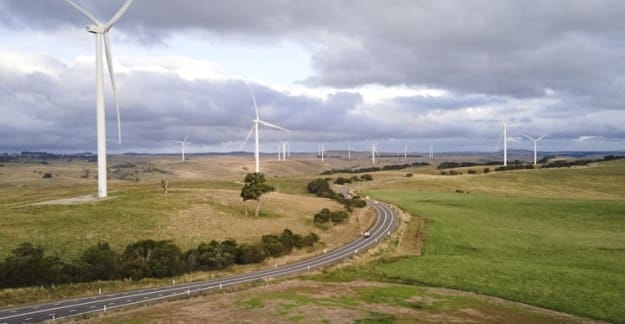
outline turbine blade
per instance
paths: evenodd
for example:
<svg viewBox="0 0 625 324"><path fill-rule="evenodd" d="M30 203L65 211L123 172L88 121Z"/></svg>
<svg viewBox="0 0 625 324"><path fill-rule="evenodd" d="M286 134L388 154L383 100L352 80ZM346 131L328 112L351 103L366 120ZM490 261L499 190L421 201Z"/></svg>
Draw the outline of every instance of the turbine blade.
<svg viewBox="0 0 625 324"><path fill-rule="evenodd" d="M500 145L503 138L503 130L500 135L500 137L496 146L495 151L498 151L499 147L499 145Z"/></svg>
<svg viewBox="0 0 625 324"><path fill-rule="evenodd" d="M112 90L115 102L116 108L117 119L118 133L118 142L121 146L122 141L121 126L120 111L119 102L116 89L116 85L115 83L113 65L110 44L108 33L109 32L105 32L104 35L105 49L107 65L110 78L111 82Z"/></svg>
<svg viewBox="0 0 625 324"><path fill-rule="evenodd" d="M101 25L101 23L90 13L86 10L75 3L71 0L66 0L66 2L72 6L84 15L95 24L97 25Z"/></svg>
<svg viewBox="0 0 625 324"><path fill-rule="evenodd" d="M531 137L531 136L521 133L520 134L520 135L528 139L528 140L533 141L537 139Z"/></svg>
<svg viewBox="0 0 625 324"><path fill-rule="evenodd" d="M131 4L133 0L127 0L111 19L107 23L104 27L107 32L121 17L124 14Z"/></svg>
<svg viewBox="0 0 625 324"><path fill-rule="evenodd" d="M184 141L182 142L187 143L189 136L187 135L184 140Z"/></svg>
<svg viewBox="0 0 625 324"><path fill-rule="evenodd" d="M266 126L273 128L279 129L285 131L290 131L287 129L273 124L260 120L258 120L258 123L260 123Z"/></svg>
<svg viewBox="0 0 625 324"><path fill-rule="evenodd" d="M536 141L540 141L546 137L548 135L544 135L542 136L537 138Z"/></svg>
<svg viewBox="0 0 625 324"><path fill-rule="evenodd" d="M255 110L256 116L256 120L259 120L259 113L256 100L255 98L255 94L254 93L253 88L250 88L252 97Z"/></svg>
<svg viewBox="0 0 625 324"><path fill-rule="evenodd" d="M241 145L240 144L240 148L241 148L246 144L250 137L254 129L255 125L252 125L252 126L245 139Z"/></svg>

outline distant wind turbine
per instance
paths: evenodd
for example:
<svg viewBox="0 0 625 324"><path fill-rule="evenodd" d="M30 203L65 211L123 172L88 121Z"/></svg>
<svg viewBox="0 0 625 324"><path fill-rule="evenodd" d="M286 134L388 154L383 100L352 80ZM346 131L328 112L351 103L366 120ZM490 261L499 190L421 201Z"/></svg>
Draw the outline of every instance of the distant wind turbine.
<svg viewBox="0 0 625 324"><path fill-rule="evenodd" d="M503 124L503 129L497 144L496 149L497 151L502 140L503 138L503 150L504 158L503 165L507 167L507 147L508 137L507 130L508 126L504 119Z"/></svg>
<svg viewBox="0 0 625 324"><path fill-rule="evenodd" d="M259 124L265 125L265 126L285 131L288 131L288 129L275 125L265 121L261 120L259 116L259 113L254 93L252 88L251 93L256 115L256 119L253 120L253 124L244 141L241 145L241 147L245 145L253 131L255 134L255 172L260 174L260 151Z"/></svg>
<svg viewBox="0 0 625 324"><path fill-rule="evenodd" d="M121 145L121 128L119 106L114 77L113 64L109 39L108 34L113 25L119 20L129 7L133 0L127 0L124 4L106 24L101 23L89 12L75 3L71 0L65 1L72 6L89 19L93 24L86 27L88 32L95 34L96 52L96 100L97 122L98 189L98 196L101 198L107 197L107 177L106 154L106 137L105 114L104 91L104 84L102 50L102 40L104 40L105 49L109 75L111 80L113 94L116 106L118 131L118 141Z"/></svg>
<svg viewBox="0 0 625 324"><path fill-rule="evenodd" d="M371 154L372 164L375 164L375 156L376 154L380 155L379 154L377 150L377 143L375 143L371 145Z"/></svg>
<svg viewBox="0 0 625 324"><path fill-rule="evenodd" d="M286 161L287 156L287 152L288 142L281 142L282 150L282 161Z"/></svg>
<svg viewBox="0 0 625 324"><path fill-rule="evenodd" d="M404 160L407 160L407 147L405 144L404 149Z"/></svg>
<svg viewBox="0 0 625 324"><path fill-rule="evenodd" d="M433 159L434 155L433 146L433 144L430 144L429 147L429 158L432 159Z"/></svg>
<svg viewBox="0 0 625 324"><path fill-rule="evenodd" d="M348 156L348 160L351 160L351 143L348 143L348 147L347 152Z"/></svg>
<svg viewBox="0 0 625 324"><path fill-rule="evenodd" d="M520 134L531 141L533 141L534 149L534 165L537 165L537 142L541 141L546 135L541 136L536 138L534 138L525 134Z"/></svg>
<svg viewBox="0 0 625 324"><path fill-rule="evenodd" d="M186 145L188 142L188 137L190 136L186 136L184 140L182 141L177 141L177 143L181 144L181 160L184 161L185 161L185 151Z"/></svg>

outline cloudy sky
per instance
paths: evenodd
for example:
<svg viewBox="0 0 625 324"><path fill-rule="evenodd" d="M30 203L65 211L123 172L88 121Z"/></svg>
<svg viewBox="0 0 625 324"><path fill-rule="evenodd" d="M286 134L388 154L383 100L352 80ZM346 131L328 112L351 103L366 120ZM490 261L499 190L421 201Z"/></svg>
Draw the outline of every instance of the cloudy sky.
<svg viewBox="0 0 625 324"><path fill-rule="evenodd" d="M136 0L110 33L122 119L123 145L118 144L110 82L106 79L107 144L110 152L176 152L176 142L189 135L191 152L238 150L255 117L249 89L255 92L262 119L291 129L288 133L262 129L261 135L264 151L275 151L277 141L290 140L293 151L315 150L320 142L330 149L344 149L348 144L364 150L368 141L377 141L382 151L426 151L430 143L439 151L495 151L503 118L510 123L510 148L531 149L531 143L521 137L522 133L533 136L548 135L540 147L546 150L625 150L625 2L619 0L455 1L370 1L364 0L256 1ZM63 152L96 151L94 35L85 31L88 20L62 0L0 0L0 152L39 150ZM107 21L125 1L75 0L102 21Z"/></svg>

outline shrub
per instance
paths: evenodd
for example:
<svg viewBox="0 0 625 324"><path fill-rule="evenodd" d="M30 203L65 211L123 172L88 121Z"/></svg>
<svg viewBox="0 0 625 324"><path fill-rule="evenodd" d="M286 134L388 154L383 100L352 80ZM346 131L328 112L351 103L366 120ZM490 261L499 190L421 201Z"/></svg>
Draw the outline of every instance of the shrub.
<svg viewBox="0 0 625 324"><path fill-rule="evenodd" d="M335 211L333 212L326 208L324 208L318 213L314 215L314 222L319 224L324 223L331 221L335 224L344 222L350 215L345 211Z"/></svg>
<svg viewBox="0 0 625 324"><path fill-rule="evenodd" d="M477 172L477 171L473 169L470 169L466 172L469 174L476 174Z"/></svg>
<svg viewBox="0 0 625 324"><path fill-rule="evenodd" d="M490 172L490 168L484 168L483 173L489 173Z"/></svg>
<svg viewBox="0 0 625 324"><path fill-rule="evenodd" d="M413 173L408 173L407 172L406 177L412 177L413 175Z"/></svg>
<svg viewBox="0 0 625 324"><path fill-rule="evenodd" d="M348 219L349 215L346 211L336 211L331 213L330 217L333 223L341 223Z"/></svg>
<svg viewBox="0 0 625 324"><path fill-rule="evenodd" d="M48 179L53 177L51 173L44 173L43 176L44 179Z"/></svg>
<svg viewBox="0 0 625 324"><path fill-rule="evenodd" d="M243 244L239 246L239 252L235 260L236 264L243 264L260 263L268 256L262 246L254 245Z"/></svg>
<svg viewBox="0 0 625 324"><path fill-rule="evenodd" d="M342 177L338 177L335 181L334 183L337 184L341 185L349 183L352 183L352 180L349 178Z"/></svg>
<svg viewBox="0 0 625 324"><path fill-rule="evenodd" d="M268 255L276 257L289 253L291 249L289 249L283 245L278 236L269 234L271 235L262 235L262 241L263 247Z"/></svg>
<svg viewBox="0 0 625 324"><path fill-rule="evenodd" d="M323 208L320 212L314 215L314 223L325 223L329 221L330 219L330 215L331 213L329 209L325 208Z"/></svg>

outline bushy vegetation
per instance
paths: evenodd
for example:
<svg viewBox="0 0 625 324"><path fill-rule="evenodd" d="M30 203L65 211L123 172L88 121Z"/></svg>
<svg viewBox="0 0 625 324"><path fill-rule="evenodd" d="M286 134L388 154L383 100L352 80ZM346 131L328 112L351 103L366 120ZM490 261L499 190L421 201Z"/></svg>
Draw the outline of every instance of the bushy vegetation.
<svg viewBox="0 0 625 324"><path fill-rule="evenodd" d="M524 163L518 160L516 160L511 162L506 166L499 166L494 169L494 171L506 171L515 170L530 169L534 169L534 168L533 164L528 163Z"/></svg>
<svg viewBox="0 0 625 324"><path fill-rule="evenodd" d="M331 211L327 208L323 208L320 212L314 215L314 223L321 224L326 223L330 221L334 224L342 223L348 219L349 215L346 211Z"/></svg>
<svg viewBox="0 0 625 324"><path fill-rule="evenodd" d="M471 162L441 162L437 167L438 170L445 169L456 168L465 167L469 167L483 165L483 163Z"/></svg>
<svg viewBox="0 0 625 324"><path fill-rule="evenodd" d="M111 248L106 241L87 248L77 259L64 264L58 256L45 256L44 249L25 242L11 252L13 253L0 262L0 287L5 288L44 285L75 282L86 282L100 280L155 278L161 278L174 276L195 271L205 271L225 269L235 264L260 263L268 257L278 257L289 253L295 248L310 246L319 241L319 237L314 233L304 236L285 229L279 236L271 234L262 236L259 244L238 244L235 240L213 241L203 243L185 253L175 244L170 241L143 240L129 244L121 254Z"/></svg>
<svg viewBox="0 0 625 324"><path fill-rule="evenodd" d="M353 179L351 178L342 177L338 177L334 182L336 184L341 185L345 184L352 183Z"/></svg>
<svg viewBox="0 0 625 324"><path fill-rule="evenodd" d="M375 172L389 170L399 170L414 167L424 166L428 166L430 164L426 162L413 162L415 163L408 164L386 165L382 167L353 168L335 169L327 170L321 173L321 175L329 175L337 173L354 173Z"/></svg>
<svg viewBox="0 0 625 324"><path fill-rule="evenodd" d="M331 189L329 182L333 179L329 178L319 178L310 182L307 186L308 192L313 193L319 197L322 197L332 199L340 203L345 207L347 211L351 211L353 207L354 208L361 208L366 206L366 201L357 196L353 197L352 199L348 199L344 197L340 194ZM361 175L360 179L368 179L372 180L371 175L365 174L366 175Z"/></svg>

